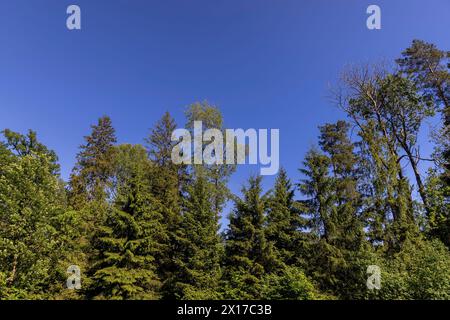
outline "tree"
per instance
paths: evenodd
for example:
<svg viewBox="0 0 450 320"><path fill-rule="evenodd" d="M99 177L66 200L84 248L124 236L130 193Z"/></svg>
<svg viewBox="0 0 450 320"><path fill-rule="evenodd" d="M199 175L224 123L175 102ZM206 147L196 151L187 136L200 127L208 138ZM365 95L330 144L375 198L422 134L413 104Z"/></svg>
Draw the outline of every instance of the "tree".
<svg viewBox="0 0 450 320"><path fill-rule="evenodd" d="M266 240L264 227L265 221L266 198L261 196L261 176L249 178L248 187L242 188L243 198L235 198L235 208L229 217L230 221L229 228L226 233L226 273L225 278L229 286L225 291L225 296L229 298L252 299L261 297L262 284L263 276L267 273L275 272L283 266L274 253L273 245Z"/></svg>
<svg viewBox="0 0 450 320"><path fill-rule="evenodd" d="M151 131L150 135L145 139L147 146L147 150L150 160L154 163L156 172L152 182L152 192L164 205L166 211L164 215L167 225L176 227L180 219L181 201L181 197L185 180L187 179L184 167L173 163L171 159L171 153L176 142L172 141L172 133L176 128L176 123L167 111Z"/></svg>
<svg viewBox="0 0 450 320"><path fill-rule="evenodd" d="M208 181L214 185L214 189L211 191L213 196L211 199L214 210L217 215L219 215L223 208L226 202L230 197L230 192L227 186L228 181L230 177L236 169L236 165L226 164L205 164L201 165L192 165L192 174L195 175L197 171L202 171ZM209 129L216 129L221 131L223 136L225 130L223 123L223 117L220 111L216 106L212 105L205 101L206 102L197 102L189 106L185 112L187 120L186 127L191 130L191 136L195 138L194 125L195 121L202 121L202 138L204 132ZM202 155L205 148L208 143L204 142L201 147ZM224 146L223 154L226 155L226 149Z"/></svg>
<svg viewBox="0 0 450 320"><path fill-rule="evenodd" d="M289 266L284 268L281 274L269 274L265 277L262 296L266 299L273 300L313 300L318 298L317 291L314 286L301 270L296 267Z"/></svg>
<svg viewBox="0 0 450 320"><path fill-rule="evenodd" d="M388 132L395 137L400 148L405 154L399 158L400 162L403 157L407 158L414 174L417 187L426 211L429 215L430 208L424 185L419 168L419 162L424 159L420 156L419 147L417 146L418 134L424 119L433 115L433 107L431 102L417 94L417 88L412 82L405 78L395 75L388 75L382 82L380 88L382 99L384 117L386 120Z"/></svg>
<svg viewBox="0 0 450 320"><path fill-rule="evenodd" d="M335 294L346 297L351 290L348 284L354 280L353 265L365 248L362 212L362 196L359 191L359 160L354 151L354 145L348 137L349 124L343 121L319 127L321 132L319 142L322 152L313 149L307 154L304 166L300 171L305 177L299 184L300 189L304 195L308 197L304 202L306 206L306 212L310 217L312 231L318 240L314 242L311 249L315 253L311 255L309 273L313 275L324 289L332 290Z"/></svg>
<svg viewBox="0 0 450 320"><path fill-rule="evenodd" d="M349 124L343 121L339 121L334 124L327 124L320 127L320 137L319 144L322 148L329 156L331 167L332 180L331 181L334 191L333 199L336 216L331 216L331 221L327 224L335 233L335 235L329 236L329 240L335 237L339 242L339 246L348 250L357 250L361 244L363 237L363 233L361 217L361 195L359 191L359 160L354 152L354 145L350 140L348 136Z"/></svg>
<svg viewBox="0 0 450 320"><path fill-rule="evenodd" d="M161 282L158 276L155 258L162 249L166 234L162 222L161 205L150 192L150 180L149 171L151 166L144 148L138 145L121 145L116 148L114 166L115 179L116 183L114 205L110 208L106 221L100 228L94 239L94 244L96 251L94 262L90 271L92 283L87 295L100 299L155 299L159 297Z"/></svg>
<svg viewBox="0 0 450 320"><path fill-rule="evenodd" d="M59 176L54 172L57 166L55 154L37 141L35 132L31 132L26 136L10 131L4 131L6 142L0 145L0 207L2 208L0 216L0 298L7 299L38 299L56 297L62 288L61 283L65 283L65 271L70 264L76 264L76 261L66 261L73 249L72 242L77 236L76 231L77 217L75 213L67 208L63 186L60 182Z"/></svg>
<svg viewBox="0 0 450 320"><path fill-rule="evenodd" d="M219 291L219 281L221 277L221 268L220 263L222 258L223 248L218 232L220 228L218 218L211 205L211 191L213 187L203 175L198 175L192 183L187 188L187 193L185 201L182 220L178 247L177 270L176 282L177 294L177 298L186 299L215 299L220 298Z"/></svg>
<svg viewBox="0 0 450 320"><path fill-rule="evenodd" d="M304 263L303 261L306 249L306 240L302 232L306 227L306 221L301 215L301 206L299 202L295 201L294 196L294 188L283 167L279 172L273 189L268 200L266 235L267 240L273 244L282 261L288 265L296 265Z"/></svg>
<svg viewBox="0 0 450 320"><path fill-rule="evenodd" d="M147 150L150 160L154 163L153 177L151 181L151 192L162 205L163 224L167 227L167 237L164 249L157 258L159 262L158 265L158 272L161 276L163 283L162 293L165 298L174 298L176 293L175 283L176 279L177 266L175 262L178 256L178 240L181 236L180 231L182 200L188 179L188 175L184 166L173 163L171 159L171 153L175 143L171 140L172 132L177 128L174 120L167 111L151 131L150 135L146 138L147 146Z"/></svg>
<svg viewBox="0 0 450 320"><path fill-rule="evenodd" d="M98 231L99 226L104 223L110 206L109 200L111 196L114 149L114 145L116 141L115 131L109 117L105 116L99 118L97 124L91 126L92 130L91 134L84 137L86 143L80 146L80 150L76 157L77 161L72 171L68 185L68 200L71 207L76 210L80 221L79 227L80 231L80 237L77 241L83 253L78 264L84 270L88 270L94 262L93 237ZM84 274L83 280L88 288L91 279Z"/></svg>
<svg viewBox="0 0 450 320"><path fill-rule="evenodd" d="M446 185L439 171L435 169L430 169L426 184L426 187L430 204L431 210L426 230L431 237L439 239L450 248L450 219L449 215L450 209L450 199L448 196L450 192L450 186Z"/></svg>
<svg viewBox="0 0 450 320"><path fill-rule="evenodd" d="M448 300L450 296L450 255L448 249L438 240L429 241L407 242L402 251L381 261L380 265L381 271L381 290L372 293L369 297L373 299L398 300L408 299L415 300Z"/></svg>
<svg viewBox="0 0 450 320"><path fill-rule="evenodd" d="M103 201L107 198L108 189L111 183L110 179L111 175L113 154L113 147L116 142L115 131L109 117L103 116L98 121L97 125L91 125L92 131L90 135L85 137L85 144L80 146L81 151L77 155L77 161L70 180L70 186L71 204L76 208L81 208L88 202L99 201Z"/></svg>
<svg viewBox="0 0 450 320"><path fill-rule="evenodd" d="M36 132L31 130L25 135L15 132L9 129L6 129L2 132L7 142L6 143L9 148L13 152L18 156L21 157L35 153L46 155L48 157L51 164L51 173L58 175L59 173L60 167L58 163L58 158L56 154L53 150L50 150L44 145L38 141Z"/></svg>
<svg viewBox="0 0 450 320"><path fill-rule="evenodd" d="M421 159L420 155L408 157L413 154L413 150L418 150L416 145L418 128L426 114L426 108L414 92L414 88L409 81L387 73L384 68L362 66L353 69L343 74L344 87L337 96L339 106L344 110L352 121L357 133L361 138L360 147L364 161L366 174L372 178L365 187L370 203L366 203L366 212L377 225L378 232L381 228L386 228L384 239L376 239L384 244L390 250L398 250L407 237L415 237L418 231L415 222L415 216L419 214L411 193L412 189L401 162L404 157L410 158L413 171L417 159ZM422 185L419 189L425 209L429 211L426 196L418 171L416 171L417 184Z"/></svg>
<svg viewBox="0 0 450 320"><path fill-rule="evenodd" d="M443 126L439 133L434 135L437 145L435 157L441 171L440 178L443 181L442 188L447 191L443 194L445 203L450 203L450 93L450 74L449 70L450 66L450 52L446 52L438 49L435 45L419 40L414 40L409 48L404 51L401 58L396 60L401 72L415 83L420 94L425 97L434 101L437 108L442 111ZM433 214L429 218L432 223L430 235L438 237L450 246L449 228L450 224L449 210L442 211L438 210L444 206L440 204L436 207L429 208ZM434 193L430 189L429 192Z"/></svg>
<svg viewBox="0 0 450 320"><path fill-rule="evenodd" d="M450 75L447 69L450 67L448 58L450 58L449 53L438 49L435 45L419 40L413 40L412 45L402 52L402 58L397 59L396 61L400 68L401 72L414 81L417 86L421 89L423 94L428 96L432 96L438 104L442 104L442 108L444 117L444 125L450 125L450 91L449 93Z"/></svg>

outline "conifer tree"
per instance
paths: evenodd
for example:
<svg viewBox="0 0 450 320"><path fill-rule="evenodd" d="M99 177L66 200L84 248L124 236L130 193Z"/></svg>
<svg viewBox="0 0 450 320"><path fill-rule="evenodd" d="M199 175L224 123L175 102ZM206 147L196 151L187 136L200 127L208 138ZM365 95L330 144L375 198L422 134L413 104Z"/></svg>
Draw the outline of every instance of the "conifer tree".
<svg viewBox="0 0 450 320"><path fill-rule="evenodd" d="M413 40L411 46L402 52L402 58L397 59L397 63L400 67L402 72L414 81L417 86L421 90L424 95L433 96L435 100L443 112L444 125L450 124L450 93L449 89L450 81L450 75L448 69L450 68L449 61L450 56L448 52L440 50L433 44L428 43L421 40Z"/></svg>
<svg viewBox="0 0 450 320"><path fill-rule="evenodd" d="M98 229L105 221L110 204L109 203L111 196L114 145L116 141L115 131L109 117L104 116L99 118L97 124L91 126L91 131L90 135L84 137L85 143L80 146L80 150L76 157L77 161L70 177L68 192L68 198L70 206L78 212L80 222L79 227L81 233L78 242L82 252L78 265L84 271L89 270L95 261L93 241L94 235L98 233ZM84 288L89 287L91 279L83 273Z"/></svg>
<svg viewBox="0 0 450 320"><path fill-rule="evenodd" d="M150 159L154 165L153 176L151 183L151 189L152 193L162 206L163 223L167 230L167 236L164 250L156 257L159 261L158 266L158 272L161 276L163 282L162 295L166 298L175 298L176 294L176 278L177 266L175 262L179 255L178 240L181 236L180 231L182 201L182 197L185 192L185 188L188 178L185 166L174 164L171 158L171 152L176 142L171 140L172 133L176 128L176 124L174 120L167 111L151 131L150 135L146 138L147 150Z"/></svg>
<svg viewBox="0 0 450 320"><path fill-rule="evenodd" d="M110 178L111 176L113 153L113 147L116 142L115 131L109 117L104 116L99 119L97 124L91 126L92 130L91 134L85 137L85 144L80 146L80 151L77 155L77 161L70 180L70 191L72 205L76 208L82 208L87 202L100 201L104 201L108 196L107 192L111 182Z"/></svg>
<svg viewBox="0 0 450 320"><path fill-rule="evenodd" d="M305 213L309 218L309 226L314 245L311 249L314 253L309 262L307 272L320 284L322 289L329 288L331 283L337 283L336 271L344 262L344 258L342 252L331 243L339 241L336 236L334 220L333 195L333 187L332 180L329 174L330 159L319 151L315 149L311 149L307 154L303 163L303 167L300 171L304 177L299 184L299 188L303 195L307 197L303 202L305 206Z"/></svg>
<svg viewBox="0 0 450 320"><path fill-rule="evenodd" d="M354 146L347 136L349 125L342 120L334 124L327 124L320 127L321 134L319 141L323 153L312 149L308 154L301 172L305 177L299 185L302 193L309 198L305 201L307 212L311 215L312 230L319 240L312 246L313 254L310 261L313 266L309 271L319 282L322 287L344 296L349 290L347 282L352 280L353 272L352 264L363 250L364 242L364 235L361 214L361 196L358 190L358 160L354 152Z"/></svg>
<svg viewBox="0 0 450 320"><path fill-rule="evenodd" d="M155 259L161 249L165 239L165 229L162 224L161 205L150 192L150 182L149 172L151 165L147 158L145 149L138 145L121 145L116 148L114 165L116 183L114 204L110 209L106 220L95 237L94 245L96 250L96 256L91 271L92 283L88 295L98 299L155 299L159 297L159 291L161 283L157 273L157 267Z"/></svg>
<svg viewBox="0 0 450 320"><path fill-rule="evenodd" d="M304 263L303 259L305 254L307 244L303 232L306 225L306 221L301 215L301 206L299 202L295 201L294 196L294 188L285 170L281 168L277 177L274 188L268 200L266 235L267 240L273 244L282 261L288 265L296 265Z"/></svg>
<svg viewBox="0 0 450 320"><path fill-rule="evenodd" d="M176 285L178 298L191 299L215 299L219 298L219 281L221 277L221 270L220 263L222 258L223 248L219 234L219 223L218 218L211 204L211 190L213 187L206 179L203 175L198 175L192 183L187 188L186 198L184 202L184 207L178 244L178 249Z"/></svg>
<svg viewBox="0 0 450 320"><path fill-rule="evenodd" d="M158 171L152 182L153 192L165 205L169 210L167 218L168 225L178 220L179 213L181 206L181 200L180 196L183 189L183 183L186 178L185 168L172 162L171 156L172 150L177 141L172 141L172 134L176 127L175 121L167 111L160 120L155 125L150 134L145 140L147 144L147 151L152 162L154 162L155 166Z"/></svg>
<svg viewBox="0 0 450 320"><path fill-rule="evenodd" d="M228 287L225 293L226 297L233 298L249 299L260 298L264 274L277 271L283 266L281 261L277 258L271 243L267 241L264 230L266 206L266 197L261 196L261 176L249 178L248 187L242 188L243 198L235 199L235 210L230 214L230 218L229 228L226 233L226 273L225 278L228 282Z"/></svg>
<svg viewBox="0 0 450 320"><path fill-rule="evenodd" d="M333 124L327 124L320 127L321 136L320 134L319 144L323 151L327 153L330 161L332 178L331 180L333 191L333 204L335 208L332 215L329 224L330 228L335 234L328 239L336 238L340 247L349 250L357 250L361 243L363 236L363 232L362 223L360 215L361 195L358 189L359 185L359 175L358 160L354 150L354 145L350 140L348 136L349 124L343 121L339 121Z"/></svg>

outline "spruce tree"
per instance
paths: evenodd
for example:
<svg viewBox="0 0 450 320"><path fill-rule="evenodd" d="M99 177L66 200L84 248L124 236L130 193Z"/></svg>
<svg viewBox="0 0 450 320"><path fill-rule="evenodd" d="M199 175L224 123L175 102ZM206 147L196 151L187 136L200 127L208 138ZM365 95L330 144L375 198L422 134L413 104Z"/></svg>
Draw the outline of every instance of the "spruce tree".
<svg viewBox="0 0 450 320"><path fill-rule="evenodd" d="M185 186L188 179L185 166L174 164L171 159L171 152L176 142L171 140L172 133L176 128L176 124L174 120L167 111L163 116L156 124L149 135L145 140L147 144L147 151L150 159L154 165L153 173L153 177L151 181L151 191L155 198L161 203L163 220L162 223L167 227L167 236L164 250L156 257L158 261L158 272L161 276L163 282L162 295L166 298L175 298L177 293L175 288L177 267L175 261L179 256L178 240L181 236L180 225L182 217L181 209L182 207L182 197L185 192Z"/></svg>
<svg viewBox="0 0 450 320"><path fill-rule="evenodd" d="M348 136L348 132L350 125L344 121L339 121L332 124L327 124L320 127L321 136L320 134L319 144L324 152L328 154L330 160L332 180L331 180L333 191L333 200L335 209L330 219L331 230L336 233L328 238L335 238L339 241L338 245L342 248L349 250L357 250L361 243L363 236L363 232L360 207L362 199L359 190L359 160L354 152L354 145L350 140Z"/></svg>
<svg viewBox="0 0 450 320"><path fill-rule="evenodd" d="M81 208L89 202L98 201L104 201L108 195L108 189L111 183L110 179L111 175L113 154L113 147L116 142L115 130L114 130L110 117L104 116L99 119L97 124L91 126L92 130L91 134L85 137L85 144L80 146L80 151L77 155L77 162L70 178L70 187L71 203L76 209Z"/></svg>
<svg viewBox="0 0 450 320"><path fill-rule="evenodd" d="M249 178L248 187L242 188L243 198L235 198L235 208L229 217L229 228L226 233L226 244L225 248L226 256L226 273L225 278L227 282L228 286L225 290L225 296L228 298L250 299L261 298L263 279L266 274L277 271L283 266L281 261L277 258L271 243L267 241L264 228L266 208L266 197L262 196L261 176Z"/></svg>
<svg viewBox="0 0 450 320"><path fill-rule="evenodd" d="M94 262L90 271L92 280L88 295L97 299L155 299L159 297L161 282L157 274L157 267L155 259L161 249L165 239L165 230L162 222L161 205L150 192L150 181L149 172L151 165L147 158L145 149L138 145L121 145L116 147L115 158L115 197L113 206L109 209L106 221L100 228L95 237L94 244L96 251Z"/></svg>
<svg viewBox="0 0 450 320"><path fill-rule="evenodd" d="M354 145L348 137L349 124L341 120L334 124L327 124L320 127L321 133L319 143L322 149L322 153L316 150L311 150L308 154L304 163L304 168L300 170L305 177L299 185L302 193L309 198L305 201L307 212L310 216L312 231L318 239L311 248L314 253L310 255L312 266L308 272L318 281L323 289L329 290L344 297L350 292L347 282L352 282L354 274L353 265L358 256L364 249L364 235L361 214L361 196L358 190L358 160L354 152Z"/></svg>
<svg viewBox="0 0 450 320"><path fill-rule="evenodd" d="M337 242L334 222L332 218L334 214L333 201L333 188L332 179L329 174L330 159L325 155L316 149L311 149L307 154L303 163L303 167L299 170L304 177L299 184L299 189L306 198L303 202L305 209L304 214L308 216L312 243L311 249L314 253L308 255L310 258L308 265L307 273L311 276L318 282L322 289L327 289L331 287L330 283L337 283L336 271L344 262L342 252L330 242Z"/></svg>
<svg viewBox="0 0 450 320"><path fill-rule="evenodd" d="M211 203L211 191L213 187L206 179L203 175L198 175L192 183L187 188L187 194L184 203L183 215L181 224L180 235L178 239L178 253L176 262L177 266L176 279L176 284L177 298L188 299L215 299L220 298L219 291L219 281L221 277L221 268L220 263L222 258L223 248L219 234L219 218L216 214Z"/></svg>
<svg viewBox="0 0 450 320"><path fill-rule="evenodd" d="M306 226L306 221L301 215L301 206L299 202L295 201L294 196L295 190L285 170L281 168L277 177L274 188L268 199L268 204L266 228L266 237L269 242L273 243L274 247L279 255L281 260L288 265L295 265L304 264L304 256L306 252L306 240L303 233Z"/></svg>
<svg viewBox="0 0 450 320"><path fill-rule="evenodd" d="M147 144L147 150L150 160L154 163L155 175L152 180L152 192L164 205L166 211L164 217L166 224L170 227L176 227L180 220L181 200L181 196L186 175L185 168L172 162L171 155L172 150L176 143L171 138L173 132L176 128L176 124L174 120L167 111L160 120L155 125L150 134L145 140Z"/></svg>

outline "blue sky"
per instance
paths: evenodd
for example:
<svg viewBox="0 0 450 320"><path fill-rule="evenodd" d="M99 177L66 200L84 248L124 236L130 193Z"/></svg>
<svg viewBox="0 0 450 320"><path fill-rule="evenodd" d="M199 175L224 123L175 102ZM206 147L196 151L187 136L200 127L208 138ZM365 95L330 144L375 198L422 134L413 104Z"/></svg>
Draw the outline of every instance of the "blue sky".
<svg viewBox="0 0 450 320"><path fill-rule="evenodd" d="M96 119L105 114L111 116L120 142L142 143L149 130L167 109L171 112L180 126L184 126L183 111L191 102L207 100L221 108L228 128L280 128L280 162L296 182L299 178L298 169L305 153L317 140L318 126L344 117L326 98L328 85L334 83L343 67L349 63L394 59L416 38L434 43L442 49L450 50L450 0L340 0L188 0L70 0L1 0L0 5L0 127L25 132L29 127L37 131L41 140L59 154L63 175L66 179L74 163L78 147ZM69 31L66 27L66 7L71 4L80 5L82 12L82 31ZM371 31L366 28L366 8L371 4L380 5L382 12L382 30ZM258 167L244 166L231 179L231 188L237 192L248 175L259 171ZM272 183L273 178L266 178L266 187ZM422 138L427 139L427 127Z"/></svg>

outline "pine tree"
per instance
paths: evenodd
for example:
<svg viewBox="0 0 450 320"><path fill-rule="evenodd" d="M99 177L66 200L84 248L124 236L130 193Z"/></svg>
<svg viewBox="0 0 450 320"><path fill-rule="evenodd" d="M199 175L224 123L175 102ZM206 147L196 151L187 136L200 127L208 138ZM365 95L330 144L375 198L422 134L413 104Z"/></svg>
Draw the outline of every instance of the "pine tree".
<svg viewBox="0 0 450 320"><path fill-rule="evenodd" d="M267 224L266 229L266 239L273 244L282 261L288 265L297 265L305 263L303 261L306 249L306 240L303 234L306 225L306 221L301 215L301 206L298 202L294 200L294 189L290 180L285 170L281 168L277 177L274 188L268 200Z"/></svg>
<svg viewBox="0 0 450 320"><path fill-rule="evenodd" d="M80 151L76 157L77 161L70 177L69 186L69 199L71 206L83 213L85 233L89 236L93 231L97 223L102 222L108 206L107 202L112 184L112 174L114 151L114 145L116 141L115 131L109 117L104 116L99 118L97 124L91 126L92 130L91 135L84 137L86 143L80 146Z"/></svg>
<svg viewBox="0 0 450 320"><path fill-rule="evenodd" d="M304 163L304 168L300 170L305 177L299 185L301 191L308 198L305 202L313 231L318 240L312 246L313 253L310 261L313 267L309 269L309 273L318 280L322 288L345 297L350 290L347 282L352 282L354 276L353 263L364 249L364 235L361 214L361 196L358 190L358 160L354 152L354 145L348 138L349 125L342 120L334 124L327 124L320 127L321 134L319 141L323 153L312 149L308 154Z"/></svg>
<svg viewBox="0 0 450 320"><path fill-rule="evenodd" d="M448 59L450 58L449 53L438 49L435 45L419 40L413 40L411 46L402 52L402 57L396 61L400 67L402 72L414 81L417 86L421 89L424 95L434 96L436 102L442 105L444 120L444 124L448 125L450 122L450 97L449 86L450 76L448 70L450 66Z"/></svg>
<svg viewBox="0 0 450 320"><path fill-rule="evenodd" d="M85 137L85 144L80 146L81 151L77 155L77 162L70 179L71 203L75 208L82 208L87 202L100 201L104 201L108 195L107 193L111 183L110 179L112 167L113 147L116 142L115 132L109 117L103 116L98 121L97 125L91 125L92 131L90 135Z"/></svg>
<svg viewBox="0 0 450 320"><path fill-rule="evenodd" d="M320 152L317 148L313 148L307 153L303 162L303 167L299 171L304 177L298 185L300 192L308 198L302 201L306 208L304 213L309 216L309 227L314 235L320 235L326 238L329 237L330 228L325 220L329 215L330 208L332 204L330 200L332 191L331 179L329 173L330 159L325 155Z"/></svg>
<svg viewBox="0 0 450 320"><path fill-rule="evenodd" d="M151 131L150 135L146 138L148 154L154 165L153 176L151 183L151 187L152 193L162 206L163 223L167 229L167 237L164 249L157 257L158 262L158 272L161 276L163 282L162 295L166 298L175 298L177 289L175 288L177 267L175 261L179 255L178 241L182 235L180 233L182 198L185 192L185 186L188 179L186 168L181 165L174 164L171 159L171 155L172 149L176 142L171 139L172 133L176 128L175 121L167 111Z"/></svg>
<svg viewBox="0 0 450 320"><path fill-rule="evenodd" d="M114 204L108 213L108 217L95 237L94 245L97 253L91 271L92 282L88 295L98 299L158 299L161 285L157 272L157 267L155 259L161 249L165 239L165 230L162 222L161 205L150 192L149 170L151 165L148 160L145 149L138 145L121 145L116 148L115 157L115 177L116 183Z"/></svg>
<svg viewBox="0 0 450 320"><path fill-rule="evenodd" d="M164 205L166 209L165 216L165 221L168 226L177 226L180 220L181 200L182 191L183 191L184 180L187 179L184 167L173 163L171 159L171 152L176 143L171 139L173 131L177 128L174 120L167 111L151 131L150 135L145 140L147 144L147 150L150 159L155 165L156 174L152 181L152 192Z"/></svg>
<svg viewBox="0 0 450 320"><path fill-rule="evenodd" d="M333 188L332 179L329 175L330 158L315 149L311 149L307 154L303 163L303 167L300 171L304 177L299 184L299 188L303 195L307 197L303 202L305 206L305 215L309 216L309 224L312 240L313 240L311 249L315 255L309 254L310 259L308 266L307 273L313 277L320 285L322 289L328 289L333 284L337 282L336 270L344 263L342 252L330 243L340 241L337 238L335 222L333 219L334 214L333 199Z"/></svg>
<svg viewBox="0 0 450 320"><path fill-rule="evenodd" d="M222 258L223 248L219 234L219 223L218 218L211 204L211 189L214 187L208 182L204 176L200 175L187 187L187 193L185 202L178 246L177 273L176 278L177 298L188 299L216 299L220 297L219 292L219 281L221 277L221 270L220 263Z"/></svg>
<svg viewBox="0 0 450 320"><path fill-rule="evenodd" d="M111 190L113 181L112 176L114 153L114 145L116 141L115 131L109 117L105 116L99 118L97 124L91 126L92 130L91 134L85 137L85 144L80 146L80 150L76 157L77 161L70 177L68 191L68 198L70 206L76 210L78 214L80 234L78 241L82 254L77 264L84 271L89 270L95 262L93 240L93 236L98 233L98 229L105 221L110 206L109 202L111 195ZM84 288L89 287L91 279L83 272Z"/></svg>
<svg viewBox="0 0 450 320"><path fill-rule="evenodd" d="M230 298L251 299L260 298L263 283L263 279L266 273L274 272L278 269L282 268L282 263L277 258L272 244L267 241L264 230L266 206L266 198L261 196L261 177L250 177L248 187L244 187L242 191L243 195L243 199L237 198L235 201L235 210L230 214L229 221L230 219L229 228L226 233L226 273L225 278L228 282L229 287L225 291L225 296Z"/></svg>
<svg viewBox="0 0 450 320"><path fill-rule="evenodd" d="M354 145L350 140L348 136L348 132L350 125L344 121L339 121L333 124L327 124L320 127L321 136L320 134L319 144L324 152L328 154L330 161L332 178L331 182L333 190L333 197L332 199L335 209L330 217L330 228L335 234L330 236L328 240L335 238L339 241L338 246L347 250L357 250L361 243L363 236L362 222L360 217L361 195L358 190L359 184L358 160L354 150Z"/></svg>

